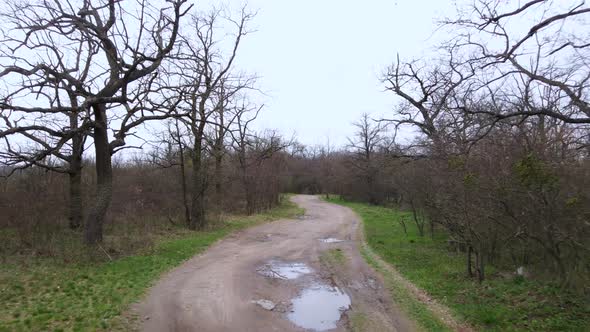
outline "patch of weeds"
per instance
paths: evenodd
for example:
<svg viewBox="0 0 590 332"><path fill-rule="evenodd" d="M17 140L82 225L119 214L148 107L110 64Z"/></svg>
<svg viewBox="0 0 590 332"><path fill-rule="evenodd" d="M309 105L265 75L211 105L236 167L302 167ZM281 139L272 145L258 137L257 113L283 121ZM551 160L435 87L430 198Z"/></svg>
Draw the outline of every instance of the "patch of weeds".
<svg viewBox="0 0 590 332"><path fill-rule="evenodd" d="M352 332L362 332L367 330L367 325L369 324L369 320L365 313L359 312L352 312L349 316L349 321L350 327Z"/></svg>
<svg viewBox="0 0 590 332"><path fill-rule="evenodd" d="M325 251L321 254L320 259L321 262L329 267L333 268L335 267L342 266L347 263L346 262L346 258L343 252L340 248L336 248L334 249L330 249Z"/></svg>

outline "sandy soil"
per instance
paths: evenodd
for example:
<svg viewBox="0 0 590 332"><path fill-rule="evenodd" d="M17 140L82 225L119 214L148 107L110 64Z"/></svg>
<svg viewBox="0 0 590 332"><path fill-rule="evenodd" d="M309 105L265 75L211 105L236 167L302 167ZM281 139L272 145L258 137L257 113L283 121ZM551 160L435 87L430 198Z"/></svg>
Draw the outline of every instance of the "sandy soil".
<svg viewBox="0 0 590 332"><path fill-rule="evenodd" d="M310 285L319 282L338 287L351 298L351 306L342 316L333 331L345 331L357 327L364 331L415 331L414 326L391 300L379 277L364 261L358 251L359 221L355 214L347 208L324 202L313 196L298 195L292 200L307 210L304 218L293 220L281 220L248 229L234 234L217 243L204 253L194 257L164 276L150 291L146 298L133 309L141 318L141 330L149 331L306 331L290 321L287 316L292 309L291 301ZM266 277L259 270L270 260L308 264L312 272L294 280ZM272 301L277 306L272 310L267 310L251 301L261 299ZM340 249L345 259L338 261L327 259L331 249ZM337 238L345 241L334 243L323 243L321 238Z"/></svg>

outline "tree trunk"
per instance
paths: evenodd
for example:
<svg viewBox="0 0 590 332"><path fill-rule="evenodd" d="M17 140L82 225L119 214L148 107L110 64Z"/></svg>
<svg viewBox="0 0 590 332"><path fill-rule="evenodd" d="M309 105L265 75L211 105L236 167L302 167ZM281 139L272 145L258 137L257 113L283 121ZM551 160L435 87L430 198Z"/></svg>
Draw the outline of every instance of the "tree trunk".
<svg viewBox="0 0 590 332"><path fill-rule="evenodd" d="M83 213L83 207L81 183L82 177L82 159L84 139L80 133L74 136L72 140L72 153L69 165L69 201L70 205L69 220L69 225L70 229L78 229L82 225ZM78 128L78 121L77 114L70 114L70 128Z"/></svg>
<svg viewBox="0 0 590 332"><path fill-rule="evenodd" d="M483 254L483 253L479 255L480 259L479 260L479 267L478 271L479 281L482 282L485 278L485 258Z"/></svg>
<svg viewBox="0 0 590 332"><path fill-rule="evenodd" d="M222 166L224 150L224 141L225 131L223 100L221 102L221 106L219 110L219 124L217 132L217 135L214 146L215 170L214 168L215 180L215 197L217 202L219 206L219 210L221 210L223 198L222 193ZM222 88L222 97L223 95L223 85Z"/></svg>
<svg viewBox="0 0 590 332"><path fill-rule="evenodd" d="M249 216L254 213L254 204L252 196L252 189L250 184L248 180L248 173L246 155L246 151L245 142L243 137L240 142L240 149L238 152L238 156L240 168L240 173L242 185L244 190L246 205L246 212Z"/></svg>
<svg viewBox="0 0 590 332"><path fill-rule="evenodd" d="M202 138L204 131L204 122L201 122L195 132L193 158L193 191L191 215L189 226L189 229L196 230L204 229L206 225L205 216L205 203L204 199L205 189L205 185L204 172L202 162Z"/></svg>
<svg viewBox="0 0 590 332"><path fill-rule="evenodd" d="M252 185L249 183L247 175L247 171L245 167L243 167L242 170L242 181L244 188L246 204L246 209L247 215L251 215L254 213L255 209L252 192Z"/></svg>
<svg viewBox="0 0 590 332"><path fill-rule="evenodd" d="M473 277L472 262L472 247L470 246L469 245L467 249L466 264L466 270L468 277Z"/></svg>
<svg viewBox="0 0 590 332"><path fill-rule="evenodd" d="M108 138L106 111L105 105L95 105L93 108L95 117L94 138L96 165L96 174L97 178L96 189L96 196L90 208L85 227L85 240L87 244L95 244L103 241L103 226L104 220L112 199L112 169L111 156Z"/></svg>
<svg viewBox="0 0 590 332"><path fill-rule="evenodd" d="M69 199L70 197L69 225L70 229L77 229L81 227L83 216L82 194L81 191L81 170L75 171L73 168L69 174Z"/></svg>
<svg viewBox="0 0 590 332"><path fill-rule="evenodd" d="M184 147L181 140L178 124L176 122L176 127L178 135L177 140L179 148L180 170L180 175L182 194L183 203L185 218L185 224L190 225L191 218L187 192L186 175L185 164Z"/></svg>
<svg viewBox="0 0 590 332"><path fill-rule="evenodd" d="M485 268L484 260L484 256L483 251L481 246L481 244L476 252L476 269L478 281L480 284L485 278L485 273L484 266Z"/></svg>
<svg viewBox="0 0 590 332"><path fill-rule="evenodd" d="M403 229L405 235L407 236L407 230L405 222L403 215L401 218L400 216L399 222L401 225Z"/></svg>
<svg viewBox="0 0 590 332"><path fill-rule="evenodd" d="M411 207L412 211L413 218L417 227L419 234L419 236L423 237L424 235L424 227L423 223L419 220L418 212L413 201L414 200L410 200Z"/></svg>
<svg viewBox="0 0 590 332"><path fill-rule="evenodd" d="M219 205L219 210L221 210L221 203L223 199L222 192L222 185L221 181L222 175L222 153L221 149L218 147L216 148L215 157L215 167L214 171L215 181L215 194L216 200L220 206Z"/></svg>
<svg viewBox="0 0 590 332"><path fill-rule="evenodd" d="M367 167L369 167L368 171L369 173L366 178L368 191L368 199L370 204L373 205L377 205L377 200L375 190L374 180L372 172L373 172L370 165Z"/></svg>

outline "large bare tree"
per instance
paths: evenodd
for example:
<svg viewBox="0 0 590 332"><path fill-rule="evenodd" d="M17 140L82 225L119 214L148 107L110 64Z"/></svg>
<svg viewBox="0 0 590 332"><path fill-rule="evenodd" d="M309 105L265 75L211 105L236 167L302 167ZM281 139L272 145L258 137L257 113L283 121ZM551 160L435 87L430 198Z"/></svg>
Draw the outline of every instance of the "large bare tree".
<svg viewBox="0 0 590 332"><path fill-rule="evenodd" d="M116 0L90 1L13 1L6 3L2 11L3 27L3 39L1 48L2 64L1 78L6 82L0 106L6 124L10 123L10 128L2 128L2 137L17 133L30 133L36 137L49 136L57 138L40 154L53 154L76 136L86 132L93 138L96 173L96 194L90 205L85 224L85 241L90 244L102 241L102 225L112 197L112 154L125 145L129 131L149 120L161 119L163 115L155 115L142 107L132 106L146 93L141 87L148 89L160 64L175 46L182 17L190 7L185 6L186 0L172 0L161 2L138 1L131 6ZM62 125L64 118L81 117L79 125Z"/></svg>

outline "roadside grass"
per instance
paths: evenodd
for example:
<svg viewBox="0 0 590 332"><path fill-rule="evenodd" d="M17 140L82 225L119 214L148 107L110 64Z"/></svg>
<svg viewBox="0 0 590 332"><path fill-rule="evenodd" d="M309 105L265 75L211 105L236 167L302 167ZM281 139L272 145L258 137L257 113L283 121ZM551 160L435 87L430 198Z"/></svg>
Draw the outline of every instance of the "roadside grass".
<svg viewBox="0 0 590 332"><path fill-rule="evenodd" d="M417 324L421 330L442 332L453 331L445 323L422 302L418 300L412 292L408 289L404 283L397 278L394 274L390 273L384 265L376 258L374 253L366 246L361 247L361 254L368 263L384 277L385 285L394 300Z"/></svg>
<svg viewBox="0 0 590 332"><path fill-rule="evenodd" d="M370 323L369 319L366 314L358 312L355 312L351 314L349 318L350 322L350 328L352 332L361 332L366 330L366 326Z"/></svg>
<svg viewBox="0 0 590 332"><path fill-rule="evenodd" d="M562 290L555 285L528 279L507 277L490 267L488 279L481 284L466 277L464 263L465 256L449 252L446 247L446 235L440 231L435 232L434 238L419 236L415 225L406 221L407 236L399 222L403 216L407 220L411 220L408 213L394 209L344 201L333 197L330 202L350 207L362 218L366 240L369 247L385 261L393 266L404 277L442 304L448 307L456 318L469 324L477 329L489 331L590 331L590 305L583 295ZM426 308L417 301L408 298L409 293L393 280L389 286L397 302L401 302L402 307L427 330L436 331L442 330L439 325L432 325L427 313L415 313ZM362 253L371 265L377 264L366 253Z"/></svg>
<svg viewBox="0 0 590 332"><path fill-rule="evenodd" d="M153 245L133 255L109 261L79 261L67 264L60 260L45 257L27 258L20 262L14 259L0 267L0 331L99 331L126 330L128 322L121 316L132 302L137 301L162 273L178 265L194 255L203 251L214 242L231 233L261 223L302 214L303 210L287 199L283 199L281 205L264 213L251 216L235 216L228 219L213 229L201 232L191 232L179 229L166 234L155 240Z"/></svg>

